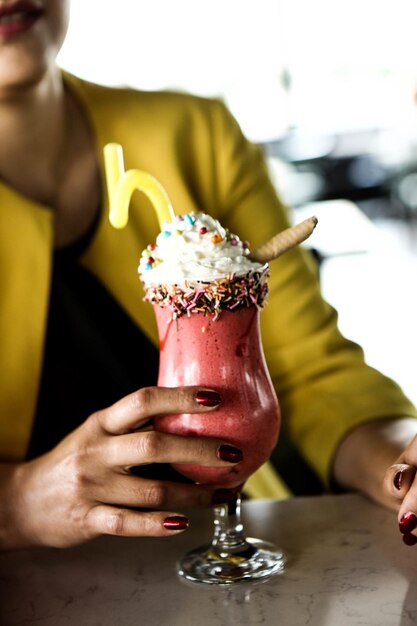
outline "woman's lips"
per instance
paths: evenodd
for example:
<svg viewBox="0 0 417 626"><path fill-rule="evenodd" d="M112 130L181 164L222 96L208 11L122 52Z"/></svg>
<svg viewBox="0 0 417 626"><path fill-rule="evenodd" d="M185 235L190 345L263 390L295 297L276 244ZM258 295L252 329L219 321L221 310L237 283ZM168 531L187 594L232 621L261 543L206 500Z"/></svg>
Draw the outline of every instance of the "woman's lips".
<svg viewBox="0 0 417 626"><path fill-rule="evenodd" d="M5 5L0 3L0 37L10 37L25 32L30 29L35 22L44 14L44 8L38 3L24 0Z"/></svg>

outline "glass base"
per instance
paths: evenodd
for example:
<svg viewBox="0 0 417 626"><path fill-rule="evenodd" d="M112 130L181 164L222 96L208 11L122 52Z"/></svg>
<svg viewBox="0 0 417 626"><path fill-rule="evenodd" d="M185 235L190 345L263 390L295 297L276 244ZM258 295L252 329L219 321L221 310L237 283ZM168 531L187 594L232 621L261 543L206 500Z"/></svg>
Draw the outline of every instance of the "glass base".
<svg viewBox="0 0 417 626"><path fill-rule="evenodd" d="M222 585L229 585L241 582L248 582L260 580L283 572L286 560L284 553L273 544L254 538L247 538L237 551L222 554L216 552L213 546L203 546L193 550L180 560L177 569L179 575L189 581L200 583Z"/></svg>

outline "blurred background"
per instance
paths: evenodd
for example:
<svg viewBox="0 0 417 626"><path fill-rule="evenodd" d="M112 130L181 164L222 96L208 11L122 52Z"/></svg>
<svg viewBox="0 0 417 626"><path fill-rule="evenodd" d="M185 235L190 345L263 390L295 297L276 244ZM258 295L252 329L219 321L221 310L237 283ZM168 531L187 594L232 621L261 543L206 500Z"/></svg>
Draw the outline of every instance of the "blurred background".
<svg viewBox="0 0 417 626"><path fill-rule="evenodd" d="M145 3L140 0L73 0L69 34L58 59L62 67L83 78L109 86L129 86L146 90L175 89L222 98L239 122L247 137L264 148L273 181L296 221L315 213L320 223L308 243L317 259L325 297L338 309L342 332L363 345L368 362L396 379L416 403L417 393L413 363L417 348L417 299L415 292L417 265L417 43L414 31L417 20L416 0L275 0L154 0Z"/></svg>

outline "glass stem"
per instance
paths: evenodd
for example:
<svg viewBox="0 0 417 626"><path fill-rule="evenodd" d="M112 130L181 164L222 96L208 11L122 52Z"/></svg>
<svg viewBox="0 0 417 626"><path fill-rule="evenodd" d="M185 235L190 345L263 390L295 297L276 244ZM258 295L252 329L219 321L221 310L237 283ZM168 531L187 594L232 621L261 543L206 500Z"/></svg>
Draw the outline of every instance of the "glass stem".
<svg viewBox="0 0 417 626"><path fill-rule="evenodd" d="M220 558L226 558L230 555L236 555L247 549L248 545L245 538L241 517L241 496L238 492L233 499L226 504L219 505L214 508L214 535L211 547L212 552L216 553Z"/></svg>

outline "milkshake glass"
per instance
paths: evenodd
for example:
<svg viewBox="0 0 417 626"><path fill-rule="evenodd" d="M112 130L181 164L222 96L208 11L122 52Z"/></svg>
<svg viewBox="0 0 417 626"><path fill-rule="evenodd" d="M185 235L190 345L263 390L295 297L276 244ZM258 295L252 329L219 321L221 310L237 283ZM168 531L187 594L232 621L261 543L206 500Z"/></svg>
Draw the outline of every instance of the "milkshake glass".
<svg viewBox="0 0 417 626"><path fill-rule="evenodd" d="M155 418L155 428L165 432L190 436L217 437L243 450L243 461L228 468L212 468L180 464L175 466L178 471L196 482L217 485L238 490L249 476L268 458L277 440L280 424L280 410L265 362L259 327L259 313L264 304L268 290L269 262L305 240L314 230L318 219L314 216L277 234L250 253L248 245L210 216L202 212L179 215L175 214L167 193L158 180L144 170L130 169L125 172L122 145L111 142L103 147L109 202L109 221L115 229L122 229L127 224L130 198L137 189L145 193L154 207L161 229L156 241L143 251L138 270L145 290L145 299L154 305L160 343L160 364L158 384L162 386L193 385L212 387L221 393L222 402L219 408L207 414L166 415ZM211 544L190 552L180 562L178 572L188 580L212 584L224 584L261 579L283 570L286 556L274 546L256 539L245 537L240 517L240 498L237 494L235 499L215 508L214 538Z"/></svg>
<svg viewBox="0 0 417 626"><path fill-rule="evenodd" d="M243 461L229 468L213 468L183 464L175 466L180 473L197 482L232 488L243 484L246 479L268 459L277 441L280 422L279 406L267 369L260 339L259 311L254 305L234 312L224 310L218 319L198 314L172 319L172 310L155 305L154 309L158 326L160 342L160 357L158 385L167 386L199 385L214 389L221 394L222 402L215 412L197 414L167 415L156 418L155 427L159 430L187 436L208 436L221 439L241 449L243 453Z"/></svg>
<svg viewBox="0 0 417 626"><path fill-rule="evenodd" d="M175 469L185 476L201 484L210 484L235 490L237 496L227 503L215 507L214 538L210 544L192 551L179 562L178 573L193 582L227 585L238 582L261 579L283 570L285 559L282 551L267 542L245 537L240 516L240 490L246 479L268 459L277 441L280 424L279 405L266 364L260 334L259 315L267 295L268 266L248 261L244 244L235 236L223 230L217 221L204 214L192 214L177 217L175 226L144 252L139 269L146 293L145 298L153 304L159 333L160 357L158 386L196 385L212 388L221 394L222 402L216 410L208 413L163 415L154 419L156 430L188 436L216 437L243 450L243 460L238 464L221 468L182 464L174 465ZM211 281L188 279L180 283L177 276L174 281L166 284L157 281L156 273L149 277L146 273L161 266L158 275L166 274L161 265L168 262L169 272L175 271L167 259L174 250L167 248L182 248L181 261L187 272L197 271L194 265L204 265L199 274L215 274ZM219 268L223 263L230 264L230 255L234 255L233 268L240 267L242 273L220 273ZM192 253L188 258L183 239L191 243ZM208 263L208 250L218 257L216 262ZM202 237L207 245L201 244Z"/></svg>

